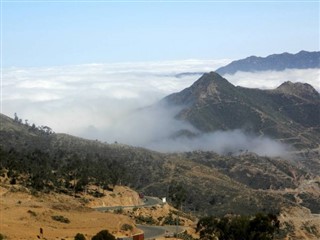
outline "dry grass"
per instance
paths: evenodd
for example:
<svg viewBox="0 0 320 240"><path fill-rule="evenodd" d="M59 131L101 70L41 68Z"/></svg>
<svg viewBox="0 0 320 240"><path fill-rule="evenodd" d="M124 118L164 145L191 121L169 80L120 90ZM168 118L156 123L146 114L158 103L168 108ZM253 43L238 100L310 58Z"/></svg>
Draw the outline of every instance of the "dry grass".
<svg viewBox="0 0 320 240"><path fill-rule="evenodd" d="M89 239L98 232L105 228L115 235L123 236L130 233L121 230L121 226L124 224L134 225L133 221L127 216L110 213L104 213L98 212L84 206L79 200L66 195L52 194L43 195L36 197L25 191L17 190L13 191L6 187L0 187L0 233L13 240L26 239L37 239L37 235L40 235L40 228L43 228L43 236L47 239L73 239L77 233L83 233ZM53 220L51 216L62 216L70 220L70 224ZM133 232L140 231L134 227Z"/></svg>
<svg viewBox="0 0 320 240"><path fill-rule="evenodd" d="M291 207L282 210L279 219L283 225L281 226L286 226L292 229L293 231L289 233L285 239L308 240L320 240L320 215L311 214L309 209L298 207Z"/></svg>

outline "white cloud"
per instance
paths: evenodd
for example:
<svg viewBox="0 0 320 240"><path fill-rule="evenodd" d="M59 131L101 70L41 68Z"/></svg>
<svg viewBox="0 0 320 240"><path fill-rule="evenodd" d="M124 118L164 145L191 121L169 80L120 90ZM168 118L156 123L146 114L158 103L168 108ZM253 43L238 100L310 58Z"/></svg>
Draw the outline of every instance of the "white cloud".
<svg viewBox="0 0 320 240"><path fill-rule="evenodd" d="M261 154L265 154L264 149L270 149L266 146L272 146L275 153L281 152L285 147L273 144L272 140L253 137L249 138L241 132L233 132L206 134L199 138L189 139L184 138L167 140L179 130L186 130L198 133L190 124L176 120L174 117L178 110L173 108L146 108L171 93L179 91L189 86L200 77L200 74L177 76L176 74L188 72L193 73L211 71L230 62L230 60L187 60L180 61L129 63L95 64L42 68L13 68L3 69L2 100L2 113L12 117L16 111L19 117L37 125L47 125L57 132L63 132L79 136L111 142L116 141L163 151L184 150L188 151L199 149L223 152L230 148L230 141L236 150L236 148L254 151ZM273 88L288 80L306 82L314 85L318 83L319 70L287 70L283 72L242 73L230 76L224 76L234 84L249 87ZM232 142L227 139L232 138Z"/></svg>
<svg viewBox="0 0 320 240"><path fill-rule="evenodd" d="M128 63L94 64L41 68L13 68L3 69L2 98L3 113L12 117L15 111L22 118L26 118L37 124L48 124L58 132L67 132L73 134L77 134L82 124L74 124L74 120L81 116L83 127L100 125L104 121L109 121L99 118L114 119L130 110L152 104L166 95L181 90L194 82L199 76L191 76L177 79L174 75L183 72L206 72L230 62L229 60L186 60L182 61L150 62ZM64 124L60 124L57 118L64 120Z"/></svg>
<svg viewBox="0 0 320 240"><path fill-rule="evenodd" d="M240 86L252 88L274 89L283 83L287 81L308 83L312 85L317 91L320 91L320 69L287 69L283 71L264 71L251 73L249 72L237 72L233 75L227 74L223 77L227 79L235 85Z"/></svg>
<svg viewBox="0 0 320 240"><path fill-rule="evenodd" d="M227 153L237 154L248 151L249 152L253 152L259 155L265 156L264 155L272 157L281 156L286 156L291 148L284 144L282 144L271 139L266 137L260 137L252 135L249 135L238 129L231 131L217 131L213 133L203 134L196 138L188 138L184 137L177 139L171 139L164 141L160 141L147 145L147 147L155 150L162 151L176 152L177 151L191 151L195 150L214 151L220 154L229 154Z"/></svg>

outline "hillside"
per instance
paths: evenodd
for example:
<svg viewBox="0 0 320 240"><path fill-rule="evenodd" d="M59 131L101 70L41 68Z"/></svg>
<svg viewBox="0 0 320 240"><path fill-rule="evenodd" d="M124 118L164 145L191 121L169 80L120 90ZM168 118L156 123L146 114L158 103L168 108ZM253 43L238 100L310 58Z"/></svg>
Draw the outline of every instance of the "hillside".
<svg viewBox="0 0 320 240"><path fill-rule="evenodd" d="M31 187L37 190L63 192L71 195L85 191L87 184L94 184L106 189L112 184L124 184L151 195L161 197L167 196L172 203L178 207L182 203L185 210L195 211L199 214L209 213L221 215L231 212L248 214L263 210L272 211L278 211L282 205L304 205L316 212L318 211L319 193L315 191L311 191L312 187L299 190L300 185L313 186L316 173L312 174L306 166L291 161L257 156L249 153L236 156L223 156L210 152L191 152L183 154L162 154L139 148L118 144L106 144L96 141L87 140L63 134L46 134L35 132L27 126L20 124L1 114L0 140L2 172L8 176L8 181L22 183L27 187ZM174 196L174 190L181 193L180 200ZM293 189L287 195L282 189ZM96 191L92 191L88 194L99 196ZM298 194L302 194L299 198Z"/></svg>
<svg viewBox="0 0 320 240"><path fill-rule="evenodd" d="M30 190L18 185L7 185L2 183L0 187L0 198L1 224L0 233L4 235L9 239L16 240L37 239L37 236L41 236L39 228L43 228L43 239L64 239L73 240L76 233L82 233L89 239L101 230L106 229L116 236L124 236L127 234L134 234L142 232L135 226L135 222L127 216L111 213L102 213L90 208L85 205L88 200L85 196L78 198L62 194L55 193L45 194L41 193L37 194L31 194ZM132 226L132 231L124 231L121 227L125 224ZM119 202L123 199L117 195ZM59 218L54 219L54 216L63 216Z"/></svg>
<svg viewBox="0 0 320 240"><path fill-rule="evenodd" d="M181 106L182 110L175 116L179 119L188 121L195 127L204 133L211 132L218 130L228 130L241 129L248 133L252 133L259 136L267 136L289 144L297 149L316 148L319 146L320 138L320 95L311 85L307 84L286 82L274 90L265 90L236 87L215 72L205 74L200 78L191 86L178 93L171 94L162 100L170 106Z"/></svg>
<svg viewBox="0 0 320 240"><path fill-rule="evenodd" d="M301 51L295 54L285 53L279 54L275 54L264 57L251 56L244 59L236 60L225 66L217 69L216 72L222 75L230 74L234 74L239 71L244 72L272 71L282 71L286 69L301 69L316 68L320 68L320 52L315 52Z"/></svg>
<svg viewBox="0 0 320 240"><path fill-rule="evenodd" d="M108 144L79 138L64 134L46 133L20 123L4 115L0 115L1 125L0 124L1 186L14 187L18 185L36 194L60 194L62 199L77 197L80 201L86 193L86 206L111 205L118 205L112 201L115 191L114 184L126 185L140 192L157 197L166 197L171 204L184 211L200 216L212 215L217 216L223 216L227 214L254 214L258 212L270 212L278 214L291 207L315 213L320 213L320 181L318 171L312 173L304 163L277 158L262 157L251 153L244 152L239 155L222 156L212 152L204 152L200 151L171 154L163 154L140 148L135 148L120 144ZM22 200L21 214L25 217L26 221L33 222L32 217L24 212L29 210L41 214L40 222L45 220L51 214L62 214L74 222L78 215L85 216L83 212L61 212L54 210L34 209L29 207L36 205L32 203L28 205ZM144 211L147 217L141 218L138 212L133 213L129 211L127 214L141 220L150 222L152 215ZM129 197L119 202L132 204L132 195L124 193L120 194ZM156 217L151 221L156 223L161 219L156 211L152 209ZM298 227L307 223L300 219L294 226ZM89 222L92 217L101 218L89 212L88 218ZM13 201L11 210L16 209L16 201ZM69 229L65 228L66 236L70 234ZM316 165L309 161L307 162L316 169ZM47 215L43 215L41 211L45 211ZM48 224L55 223L49 220ZM93 233L97 228L92 228ZM53 205L50 199L49 204Z"/></svg>

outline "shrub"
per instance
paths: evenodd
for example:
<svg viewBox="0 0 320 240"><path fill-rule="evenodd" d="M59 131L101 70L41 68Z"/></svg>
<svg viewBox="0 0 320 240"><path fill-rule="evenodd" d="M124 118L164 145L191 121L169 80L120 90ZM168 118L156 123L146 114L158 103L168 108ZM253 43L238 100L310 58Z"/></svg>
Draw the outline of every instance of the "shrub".
<svg viewBox="0 0 320 240"><path fill-rule="evenodd" d="M0 240L5 240L6 239L5 235L4 235L0 233Z"/></svg>
<svg viewBox="0 0 320 240"><path fill-rule="evenodd" d="M175 218L174 219L171 213L169 215L165 217L163 224L164 225L176 225L176 224L180 225L180 222L178 218L177 217Z"/></svg>
<svg viewBox="0 0 320 240"><path fill-rule="evenodd" d="M186 232L188 231L184 231L184 232L176 234L175 235L176 238L186 240L195 240L195 238L192 238L194 237Z"/></svg>
<svg viewBox="0 0 320 240"><path fill-rule="evenodd" d="M34 217L38 215L34 212L35 211L30 210L26 211L32 216Z"/></svg>
<svg viewBox="0 0 320 240"><path fill-rule="evenodd" d="M124 212L123 207L122 209L121 207L116 209L115 208L114 213L119 214L123 214Z"/></svg>
<svg viewBox="0 0 320 240"><path fill-rule="evenodd" d="M136 222L139 224L145 223L151 225L157 224L156 223L156 221L150 216L145 216L147 217L143 216L138 216L136 217L135 218Z"/></svg>
<svg viewBox="0 0 320 240"><path fill-rule="evenodd" d="M92 195L96 198L100 198L105 196L105 194L103 193L101 193L97 191L95 191L95 193L94 191Z"/></svg>
<svg viewBox="0 0 320 240"><path fill-rule="evenodd" d="M70 220L67 218L63 216L51 216L52 219L56 221L58 221L64 223L70 223Z"/></svg>
<svg viewBox="0 0 320 240"><path fill-rule="evenodd" d="M75 237L74 236L74 240L86 240L86 239L84 235L80 233L77 233Z"/></svg>
<svg viewBox="0 0 320 240"><path fill-rule="evenodd" d="M252 217L247 216L225 217L221 218L209 217L202 218L197 225L197 230L200 234L200 239L214 239L214 236L218 236L220 240L234 239L241 240L253 240L257 239L262 240L269 240L273 239L273 235L279 230L279 221L275 215L269 214L267 215L259 213Z"/></svg>
<svg viewBox="0 0 320 240"><path fill-rule="evenodd" d="M114 236L107 231L109 230L103 230L101 231L94 236L93 235L92 240L116 240Z"/></svg>
<svg viewBox="0 0 320 240"><path fill-rule="evenodd" d="M320 235L317 230L317 227L314 225L310 225L310 222L305 222L301 228L302 229L306 230L308 233L313 235L320 236Z"/></svg>
<svg viewBox="0 0 320 240"><path fill-rule="evenodd" d="M124 224L121 226L121 230L125 231L129 231L127 230L132 231L133 229L133 227L129 224Z"/></svg>

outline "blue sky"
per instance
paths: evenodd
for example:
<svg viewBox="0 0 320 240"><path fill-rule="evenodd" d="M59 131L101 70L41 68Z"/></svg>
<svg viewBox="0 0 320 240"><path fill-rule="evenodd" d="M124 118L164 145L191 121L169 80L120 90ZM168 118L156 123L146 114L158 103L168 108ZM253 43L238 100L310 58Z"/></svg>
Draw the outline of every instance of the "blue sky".
<svg viewBox="0 0 320 240"><path fill-rule="evenodd" d="M319 51L319 2L314 1L288 2L267 1L259 2L248 1L210 2L127 2L87 2L67 1L63 2L47 1L2 1L2 67L49 66L97 63L151 61L156 61L190 59L220 59L224 58L233 59L243 58L251 55L264 56L274 53L289 52L294 53L302 50Z"/></svg>

